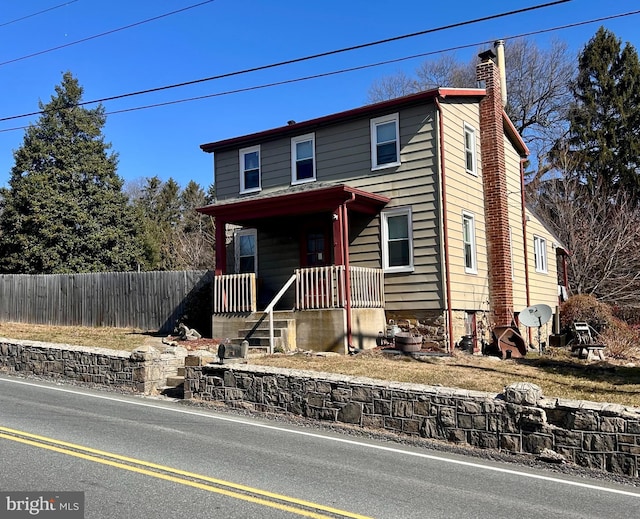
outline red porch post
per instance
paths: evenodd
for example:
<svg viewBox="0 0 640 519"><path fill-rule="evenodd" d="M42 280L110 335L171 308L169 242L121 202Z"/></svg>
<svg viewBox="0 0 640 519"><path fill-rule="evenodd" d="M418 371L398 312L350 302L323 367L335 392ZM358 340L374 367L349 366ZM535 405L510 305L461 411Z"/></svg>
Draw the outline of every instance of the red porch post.
<svg viewBox="0 0 640 519"><path fill-rule="evenodd" d="M226 222L218 217L216 217L215 222L215 275L224 275L226 271L227 254L226 256Z"/></svg>

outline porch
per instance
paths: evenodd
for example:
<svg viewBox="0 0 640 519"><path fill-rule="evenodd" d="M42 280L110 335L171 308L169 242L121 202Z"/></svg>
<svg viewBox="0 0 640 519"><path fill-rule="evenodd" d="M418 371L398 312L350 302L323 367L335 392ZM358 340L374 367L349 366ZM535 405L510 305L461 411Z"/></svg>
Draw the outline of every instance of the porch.
<svg viewBox="0 0 640 519"><path fill-rule="evenodd" d="M212 325L214 337L228 338L233 342L248 341L250 348L270 352L296 349L347 353L350 347L364 349L375 347L377 334L385 327L384 302L384 277L382 269L339 265L321 267L298 268L264 309L258 308L257 283L256 273L216 275L214 279L214 295ZM286 294L293 292L293 308L274 310Z"/></svg>

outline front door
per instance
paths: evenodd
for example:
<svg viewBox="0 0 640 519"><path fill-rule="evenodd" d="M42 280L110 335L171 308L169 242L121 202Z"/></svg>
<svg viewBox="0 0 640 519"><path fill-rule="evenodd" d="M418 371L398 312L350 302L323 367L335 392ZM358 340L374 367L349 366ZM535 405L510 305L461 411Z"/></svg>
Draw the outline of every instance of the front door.
<svg viewBox="0 0 640 519"><path fill-rule="evenodd" d="M301 267L319 267L331 265L330 230L328 225L311 225L303 228L301 239Z"/></svg>

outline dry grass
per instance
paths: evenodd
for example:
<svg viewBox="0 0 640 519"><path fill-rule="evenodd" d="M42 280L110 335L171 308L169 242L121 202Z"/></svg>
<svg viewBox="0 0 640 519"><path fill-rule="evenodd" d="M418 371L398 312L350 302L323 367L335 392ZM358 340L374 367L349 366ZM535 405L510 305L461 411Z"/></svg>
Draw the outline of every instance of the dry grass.
<svg viewBox="0 0 640 519"><path fill-rule="evenodd" d="M136 348L143 345L150 336L143 332L130 329L112 328L93 328L85 327L40 325L17 323L0 323L0 337L69 344L131 351Z"/></svg>
<svg viewBox="0 0 640 519"><path fill-rule="evenodd" d="M568 349L553 349L548 354L527 353L526 358L501 361L496 358L472 356L460 353L450 357L428 357L418 360L405 356L392 356L376 351L365 352L354 356L331 356L323 357L303 354L278 355L254 359L251 362L272 366L337 373L348 375L475 390L497 393L502 391L505 386L515 382L528 381L539 385L546 397L592 400L640 407L640 362L637 366L612 360L590 364L569 355ZM0 336L15 338L125 350L130 351L144 344L151 336L139 331L128 329L71 327L0 323Z"/></svg>

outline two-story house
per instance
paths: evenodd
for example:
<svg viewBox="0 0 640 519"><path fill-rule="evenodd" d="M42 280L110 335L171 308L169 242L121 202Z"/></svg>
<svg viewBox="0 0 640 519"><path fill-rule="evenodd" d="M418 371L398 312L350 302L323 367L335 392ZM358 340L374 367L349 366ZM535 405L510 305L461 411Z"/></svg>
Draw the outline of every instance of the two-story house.
<svg viewBox="0 0 640 519"><path fill-rule="evenodd" d="M444 347L451 350L463 336L470 337L477 352L479 334L488 338L492 327L516 324L518 311L537 302L556 307L558 299L556 256L557 241L525 205L522 164L529 150L504 112L500 73L491 51L483 53L477 70L479 89L439 88L269 130L202 145L204 152L213 153L217 202L198 210L216 218L216 266L213 326L214 337L267 342L272 349L276 340L286 348L347 352L348 347L372 348L389 319L405 319L427 326Z"/></svg>

